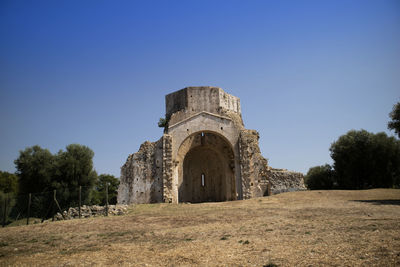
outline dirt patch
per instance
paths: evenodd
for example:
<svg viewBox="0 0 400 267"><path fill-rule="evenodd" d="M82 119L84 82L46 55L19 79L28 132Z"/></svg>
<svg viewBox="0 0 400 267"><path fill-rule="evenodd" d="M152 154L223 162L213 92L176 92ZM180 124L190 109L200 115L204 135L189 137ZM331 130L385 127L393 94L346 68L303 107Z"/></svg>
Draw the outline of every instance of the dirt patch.
<svg viewBox="0 0 400 267"><path fill-rule="evenodd" d="M263 266L269 264L275 264L279 266L319 266L323 265L338 266L370 265L391 266L400 265L400 211L399 206L400 190L388 189L377 189L358 191L309 191L286 193L274 196L241 201L195 204L150 204L133 206L128 215L117 217L83 219L14 227L0 228L0 265L114 265L187 266L191 265L222 266Z"/></svg>

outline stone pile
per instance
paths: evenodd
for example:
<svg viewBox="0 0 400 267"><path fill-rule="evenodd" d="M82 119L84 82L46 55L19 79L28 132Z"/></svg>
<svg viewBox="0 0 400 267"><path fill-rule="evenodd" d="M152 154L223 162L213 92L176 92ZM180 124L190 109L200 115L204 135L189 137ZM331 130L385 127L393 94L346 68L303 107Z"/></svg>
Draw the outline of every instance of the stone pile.
<svg viewBox="0 0 400 267"><path fill-rule="evenodd" d="M104 206L95 205L89 206L83 205L81 208L81 218L88 218L92 217L105 216L106 214L106 207ZM78 207L72 208L72 207L67 210L68 211L63 211L63 216L62 214L58 212L55 216L55 220L71 219L75 219L79 218L79 209ZM111 215L123 215L127 213L127 211L128 205L109 205L108 208L108 214Z"/></svg>

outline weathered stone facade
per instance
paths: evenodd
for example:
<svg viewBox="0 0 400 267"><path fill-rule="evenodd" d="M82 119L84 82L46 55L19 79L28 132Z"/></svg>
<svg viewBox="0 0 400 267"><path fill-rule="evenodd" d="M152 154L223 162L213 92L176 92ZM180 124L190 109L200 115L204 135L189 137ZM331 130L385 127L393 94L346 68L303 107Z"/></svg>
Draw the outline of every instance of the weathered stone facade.
<svg viewBox="0 0 400 267"><path fill-rule="evenodd" d="M271 168L267 170L267 175L269 183L270 181L272 193L274 194L291 191L296 191L300 189L306 189L304 185L303 174L298 172L294 172L283 169L275 169Z"/></svg>
<svg viewBox="0 0 400 267"><path fill-rule="evenodd" d="M241 156L241 173L243 193L243 198L246 199L251 198L255 196L263 196L267 194L268 178L267 176L268 164L267 160L262 156L260 151L258 142L259 138L258 132L254 130L242 130L240 136L239 140L239 144Z"/></svg>
<svg viewBox="0 0 400 267"><path fill-rule="evenodd" d="M163 138L158 141L152 143L148 141L142 144L138 152L130 155L121 170L120 184L118 190L118 203L154 203L162 201L163 178L164 174L162 170L165 169L163 165Z"/></svg>
<svg viewBox="0 0 400 267"><path fill-rule="evenodd" d="M118 204L168 202L166 203L220 201L244 199L268 195L268 187L274 193L304 189L303 174L270 168L266 159L261 155L258 142L259 136L258 131L245 129L242 120L240 102L239 98L225 93L221 88L213 87L187 87L166 96L166 119L167 123L163 137L155 143L144 142L137 153L129 155L128 159L121 169L121 179L118 191Z"/></svg>

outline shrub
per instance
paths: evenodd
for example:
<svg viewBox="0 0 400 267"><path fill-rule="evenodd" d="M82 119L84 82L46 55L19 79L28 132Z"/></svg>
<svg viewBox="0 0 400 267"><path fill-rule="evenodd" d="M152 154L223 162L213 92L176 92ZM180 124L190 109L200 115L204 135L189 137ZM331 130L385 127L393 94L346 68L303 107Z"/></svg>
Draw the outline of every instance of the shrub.
<svg viewBox="0 0 400 267"><path fill-rule="evenodd" d="M334 172L329 164L325 164L327 165L318 166L310 168L306 175L304 179L304 181L308 189L314 190L325 189L331 189L333 188L335 183L334 178Z"/></svg>

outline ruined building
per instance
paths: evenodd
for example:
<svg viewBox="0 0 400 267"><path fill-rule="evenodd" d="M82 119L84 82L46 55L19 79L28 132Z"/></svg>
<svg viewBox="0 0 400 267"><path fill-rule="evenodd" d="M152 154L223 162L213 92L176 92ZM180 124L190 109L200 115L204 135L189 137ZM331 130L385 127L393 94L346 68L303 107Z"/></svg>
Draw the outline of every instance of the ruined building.
<svg viewBox="0 0 400 267"><path fill-rule="evenodd" d="M166 202L170 203L187 202L195 203L210 201L224 201L250 198L264 196L270 192L275 193L304 189L303 174L270 168L266 159L261 155L258 142L259 136L257 131L245 129L241 115L240 99L225 92L220 88L214 87L188 87L173 93L166 95L166 124L163 136L156 142L146 142L142 144L138 152L130 155L121 169L120 185L118 191L118 204Z"/></svg>

